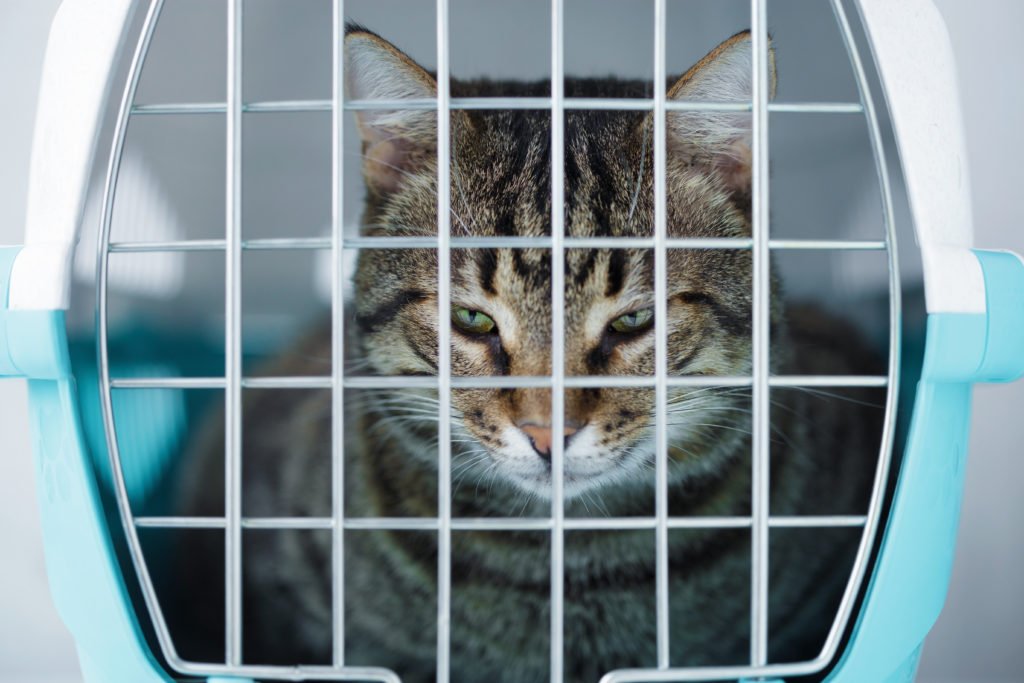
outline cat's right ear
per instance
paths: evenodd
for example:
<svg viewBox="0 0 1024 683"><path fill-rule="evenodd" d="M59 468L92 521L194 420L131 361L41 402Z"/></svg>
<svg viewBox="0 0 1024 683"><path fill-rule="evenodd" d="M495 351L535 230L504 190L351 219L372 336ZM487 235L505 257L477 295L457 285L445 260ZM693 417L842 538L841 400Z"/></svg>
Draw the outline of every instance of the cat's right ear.
<svg viewBox="0 0 1024 683"><path fill-rule="evenodd" d="M403 181L436 157L436 112L428 109L410 110L357 110L358 126L363 145L363 173L370 190L379 194L387 194L398 190ZM436 97L436 82L429 73L391 43L361 27L350 25L346 29L345 46L346 76L348 98L358 100L383 100L428 99Z"/></svg>
<svg viewBox="0 0 1024 683"><path fill-rule="evenodd" d="M668 141L671 153L694 164L703 164L715 169L730 190L742 195L749 194L752 178L752 115L746 112L674 111L668 115ZM749 30L733 36L714 49L677 81L667 94L670 100L733 103L749 103L753 96L752 40ZM769 40L768 69L770 98L774 96L776 81L775 56Z"/></svg>

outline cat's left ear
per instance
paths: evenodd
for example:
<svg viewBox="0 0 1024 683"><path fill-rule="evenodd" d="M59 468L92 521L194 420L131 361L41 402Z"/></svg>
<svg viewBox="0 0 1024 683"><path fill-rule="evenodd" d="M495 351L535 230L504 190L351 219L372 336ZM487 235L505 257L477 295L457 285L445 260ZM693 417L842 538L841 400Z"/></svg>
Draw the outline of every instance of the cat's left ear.
<svg viewBox="0 0 1024 683"><path fill-rule="evenodd" d="M437 114L431 109L388 110L369 109L358 111L356 116L363 145L363 172L369 188L380 195L397 191L406 179L413 176L436 156L437 134ZM436 81L429 73L394 45L372 32L351 24L347 29L344 46L348 97L357 100L385 100L432 99L436 97Z"/></svg>
<svg viewBox="0 0 1024 683"><path fill-rule="evenodd" d="M668 114L667 134L670 154L682 155L696 163L709 165L716 169L732 191L749 194L751 181L751 158L752 114L744 112L697 112L673 111ZM744 31L723 42L702 59L674 84L667 94L668 100L711 102L750 102L752 98L752 44L750 32ZM769 97L774 98L776 84L774 49L769 46Z"/></svg>

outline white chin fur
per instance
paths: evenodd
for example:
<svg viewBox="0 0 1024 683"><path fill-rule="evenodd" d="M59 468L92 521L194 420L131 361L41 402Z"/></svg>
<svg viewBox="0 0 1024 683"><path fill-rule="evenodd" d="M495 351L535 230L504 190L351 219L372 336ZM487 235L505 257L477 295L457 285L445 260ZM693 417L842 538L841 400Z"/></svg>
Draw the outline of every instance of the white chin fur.
<svg viewBox="0 0 1024 683"><path fill-rule="evenodd" d="M575 436L564 453L563 498L569 501L584 493L601 487L623 481L641 471L641 466L637 463L635 473L632 468L624 468L616 462L621 457L618 453L598 446L596 430L588 425ZM551 467L533 449L528 439L520 430L510 427L502 433L504 446L492 456L498 464L498 469L506 480L527 493L549 501L552 496Z"/></svg>

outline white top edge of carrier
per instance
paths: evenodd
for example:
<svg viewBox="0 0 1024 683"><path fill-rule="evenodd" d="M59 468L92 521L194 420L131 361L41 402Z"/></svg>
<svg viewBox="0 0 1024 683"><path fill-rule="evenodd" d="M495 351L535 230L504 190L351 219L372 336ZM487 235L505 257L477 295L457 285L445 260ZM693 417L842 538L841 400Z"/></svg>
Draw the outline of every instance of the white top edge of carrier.
<svg viewBox="0 0 1024 683"><path fill-rule="evenodd" d="M971 251L973 240L970 192L955 63L947 28L932 0L858 0L878 63L896 133L918 240L924 263L928 312L984 313L985 293L981 267ZM25 244L13 267L8 307L25 310L56 310L68 308L72 256L78 236L100 124L104 115L111 78L134 3L130 0L64 0L56 15L47 48L39 99L30 173Z"/></svg>
<svg viewBox="0 0 1024 683"><path fill-rule="evenodd" d="M947 28L932 0L858 0L877 61L895 131L918 242L922 251L928 312L936 313L985 313L984 281L980 264L973 254L973 225L967 154L964 136L955 61Z"/></svg>
<svg viewBox="0 0 1024 683"><path fill-rule="evenodd" d="M97 141L120 48L135 3L131 0L64 0L55 15L49 36L40 87L29 178L24 245L13 266L9 296L9 308L13 310L55 310L68 308L72 256L78 237Z"/></svg>

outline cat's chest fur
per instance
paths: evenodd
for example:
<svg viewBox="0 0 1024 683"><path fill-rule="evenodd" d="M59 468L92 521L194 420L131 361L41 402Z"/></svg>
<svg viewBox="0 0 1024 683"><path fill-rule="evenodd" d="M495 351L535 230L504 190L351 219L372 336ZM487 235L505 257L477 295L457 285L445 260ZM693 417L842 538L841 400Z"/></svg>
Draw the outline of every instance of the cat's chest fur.
<svg viewBox="0 0 1024 683"><path fill-rule="evenodd" d="M550 532L454 532L452 543L452 668L457 681L545 681L549 667ZM568 681L593 681L612 668L656 665L655 547L653 530L566 532L564 572L566 668ZM352 531L346 534L346 623L350 664L393 666L407 681L432 680L435 662L437 605L437 551L433 531ZM750 551L748 530L673 530L669 547L669 607L674 662L687 665L743 664L748 650ZM261 569L250 573L249 590L276 597L250 606L250 635L267 656L285 661L296 656L317 661L329 652L331 633L330 539L324 535L303 548L283 537L253 548L246 561ZM773 616L773 654L788 659L812 656L844 576L833 567L836 553L849 545L849 538L824 532L815 538L774 543L772 600ZM401 444L375 433L371 416L349 415L347 510L351 518L433 517L436 513L436 480L427 469L400 465L412 449L430 447L413 439ZM787 423L784 410L778 424L791 430L798 443L776 445L773 455L773 512L786 515L824 503L852 508L867 486L863 464L823 456L832 470L827 477L817 476L802 451L828 454L832 430L851 417L835 411L820 414L820 425L797 429ZM305 438L296 440L285 461L271 448L250 450L258 474L249 484L269 493L265 509L307 516L330 500L330 468L322 447L329 433L329 402L311 408L322 412ZM742 515L749 513L749 460L738 454L731 471L699 491L676 489L670 492L673 507L695 514ZM496 513L485 491L457 489L452 514L469 518ZM280 578L310 572L314 580L297 586ZM282 647L281 633L292 634L297 641ZM741 439L733 446L749 450L749 440ZM646 503L637 503L632 512L646 510ZM260 429L251 435L259 443Z"/></svg>

